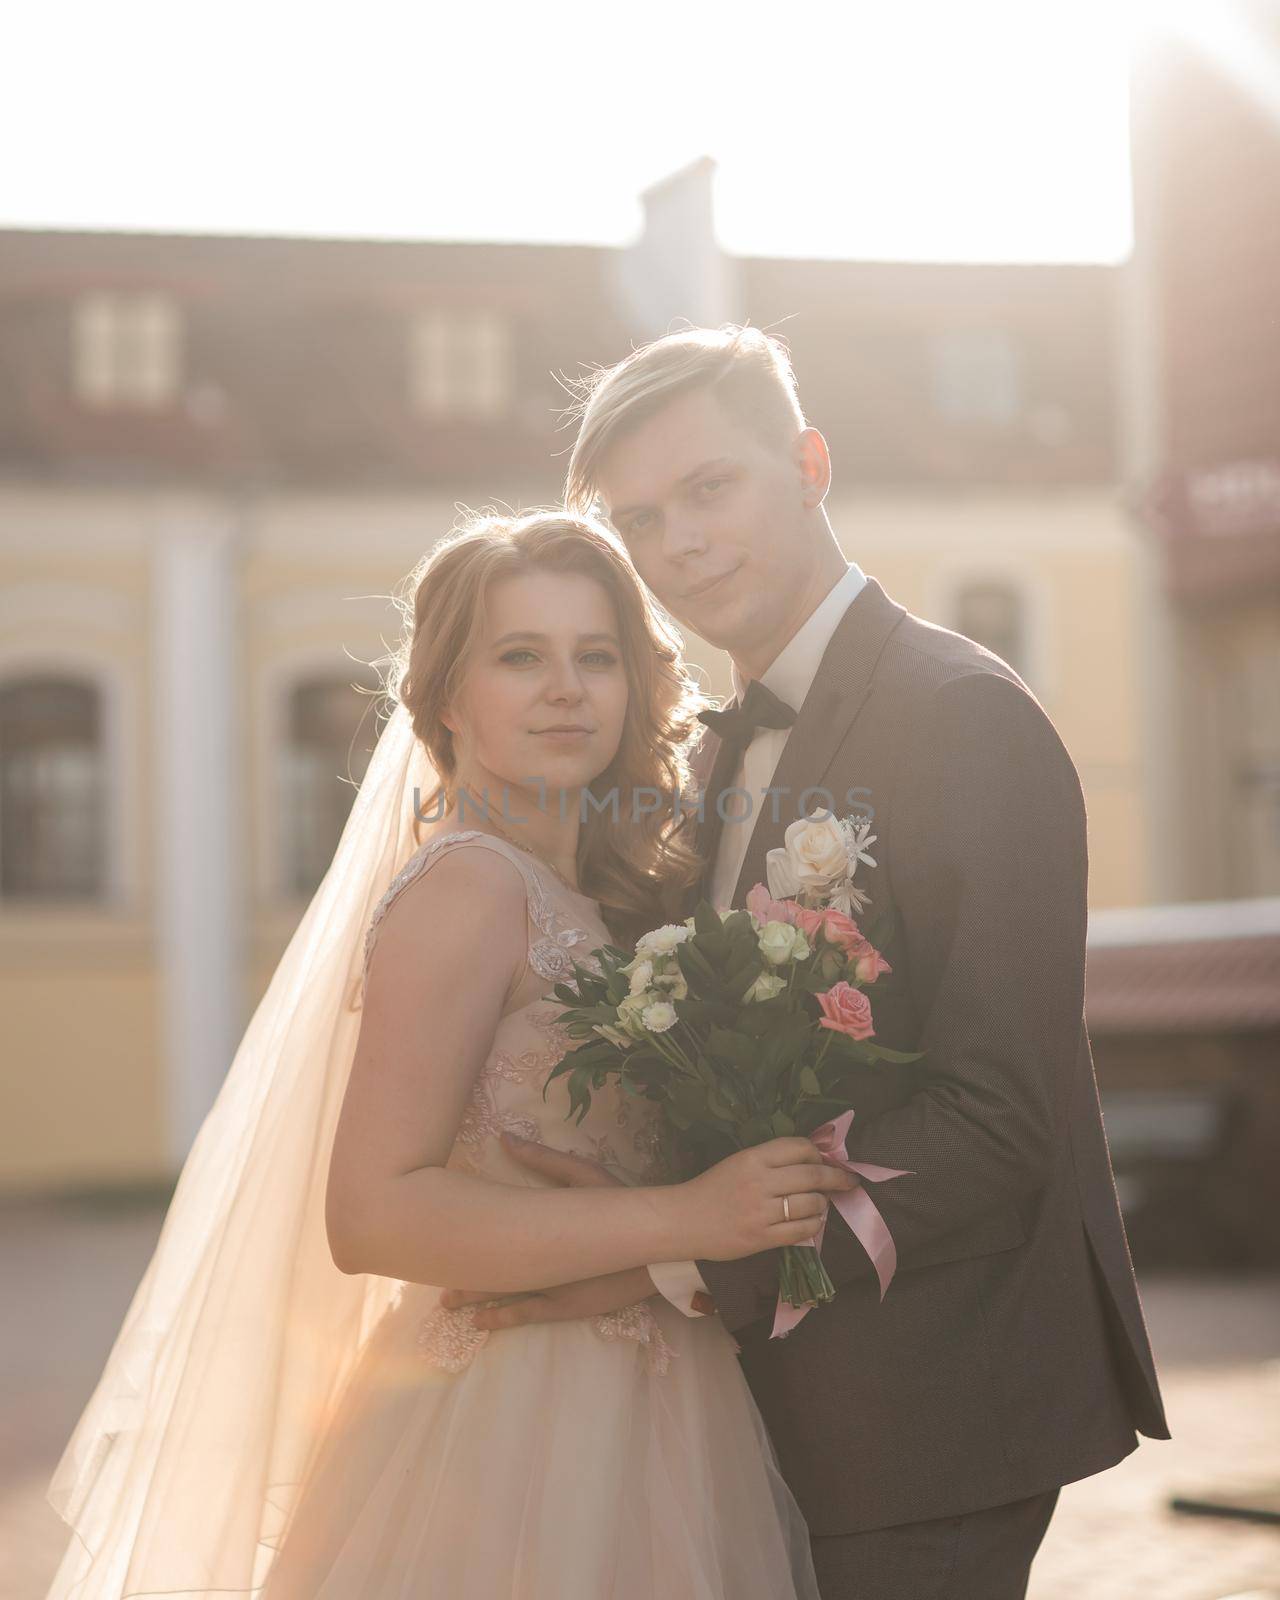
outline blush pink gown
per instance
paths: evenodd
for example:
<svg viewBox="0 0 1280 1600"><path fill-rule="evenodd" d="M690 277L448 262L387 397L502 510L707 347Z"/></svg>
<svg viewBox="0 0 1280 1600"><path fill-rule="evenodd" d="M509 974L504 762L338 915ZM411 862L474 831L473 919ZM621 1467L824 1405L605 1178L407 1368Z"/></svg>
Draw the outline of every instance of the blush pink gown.
<svg viewBox="0 0 1280 1600"><path fill-rule="evenodd" d="M805 1523L777 1467L769 1437L738 1363L736 1342L715 1316L689 1318L658 1294L608 1315L486 1332L474 1328L472 1308L442 1309L439 1288L406 1282L374 1333L319 1440L271 1566L261 1600L670 1600L818 1600ZM366 963L385 907L447 851L470 846L499 851L520 871L527 889L529 956L474 1087L447 1165L509 1185L544 1186L548 1181L507 1157L497 1138L504 1128L595 1159L628 1184L666 1181L655 1137L656 1107L608 1088L597 1092L581 1125L569 1119L563 1079L542 1096L547 1074L571 1043L550 990L610 937L594 901L571 891L534 857L492 834L470 829L442 835L424 845L391 884L370 924Z"/></svg>

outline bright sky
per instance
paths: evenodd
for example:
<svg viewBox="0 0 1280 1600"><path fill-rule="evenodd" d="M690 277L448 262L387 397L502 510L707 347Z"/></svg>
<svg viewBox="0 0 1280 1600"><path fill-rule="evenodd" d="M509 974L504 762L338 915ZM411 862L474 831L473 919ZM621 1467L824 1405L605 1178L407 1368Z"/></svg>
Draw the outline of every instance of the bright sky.
<svg viewBox="0 0 1280 1600"><path fill-rule="evenodd" d="M4 86L0 101L0 225L625 243L639 231L641 189L704 153L716 158L720 243L732 253L941 260L1121 260L1130 246L1126 121L1126 26L1120 0L845 0L841 3L571 0L512 5L266 0L43 0L16 8L6 29Z"/></svg>

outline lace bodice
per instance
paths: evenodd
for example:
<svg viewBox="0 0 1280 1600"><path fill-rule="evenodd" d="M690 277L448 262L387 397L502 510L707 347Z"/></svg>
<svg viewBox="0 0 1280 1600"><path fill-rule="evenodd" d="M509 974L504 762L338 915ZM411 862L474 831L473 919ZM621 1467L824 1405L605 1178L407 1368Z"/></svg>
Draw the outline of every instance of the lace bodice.
<svg viewBox="0 0 1280 1600"><path fill-rule="evenodd" d="M498 851L516 867L525 881L528 941L526 967L518 977L484 1063L474 1083L446 1166L498 1181L540 1187L549 1181L507 1155L498 1137L505 1130L598 1161L625 1183L657 1183L671 1180L660 1153L657 1107L609 1084L593 1092L591 1107L580 1122L570 1116L567 1083L559 1079L542 1098L549 1072L574 1042L558 1020L563 1008L551 992L556 983L572 980L572 962L595 967L590 951L611 941L596 902L565 887L533 856L502 839L478 830L462 830L438 836L415 853L392 881L372 915L365 941L363 987L380 924L394 900L448 850L474 845ZM472 1307L438 1309L424 1319L418 1344L427 1360L447 1370L459 1370L487 1340L487 1331L472 1326ZM646 1346L650 1360L662 1371L669 1352L646 1303L591 1320L603 1338L633 1337Z"/></svg>

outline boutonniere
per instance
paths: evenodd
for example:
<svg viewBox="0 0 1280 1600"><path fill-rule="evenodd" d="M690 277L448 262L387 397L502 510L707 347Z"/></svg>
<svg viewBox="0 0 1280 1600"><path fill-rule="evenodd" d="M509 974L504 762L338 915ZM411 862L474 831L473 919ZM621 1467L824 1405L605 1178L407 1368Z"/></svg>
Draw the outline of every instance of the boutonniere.
<svg viewBox="0 0 1280 1600"><path fill-rule="evenodd" d="M832 812L796 820L787 827L783 845L766 852L766 872L769 894L776 899L791 898L810 908L830 907L848 916L862 912L872 897L853 884L858 865L876 866L875 859L866 848L876 840L869 818L853 815L838 819Z"/></svg>

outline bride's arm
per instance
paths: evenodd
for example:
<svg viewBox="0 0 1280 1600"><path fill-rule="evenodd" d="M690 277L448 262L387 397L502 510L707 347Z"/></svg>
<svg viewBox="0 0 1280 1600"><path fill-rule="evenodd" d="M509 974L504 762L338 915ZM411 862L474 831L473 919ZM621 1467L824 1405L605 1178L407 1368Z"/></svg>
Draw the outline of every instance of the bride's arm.
<svg viewBox="0 0 1280 1600"><path fill-rule="evenodd" d="M340 1269L436 1285L479 1286L504 1293L541 1288L660 1261L698 1256L727 1259L811 1237L824 1204L818 1191L834 1187L810 1140L778 1140L733 1158L685 1185L543 1190L480 1178L445 1167L474 1081L488 1055L508 991L526 956L525 888L513 865L492 852L475 849L447 852L395 899L383 920L369 966L361 1030L334 1140L326 1198L326 1223L332 1256ZM778 1194L807 1189L808 1216L781 1224Z"/></svg>

